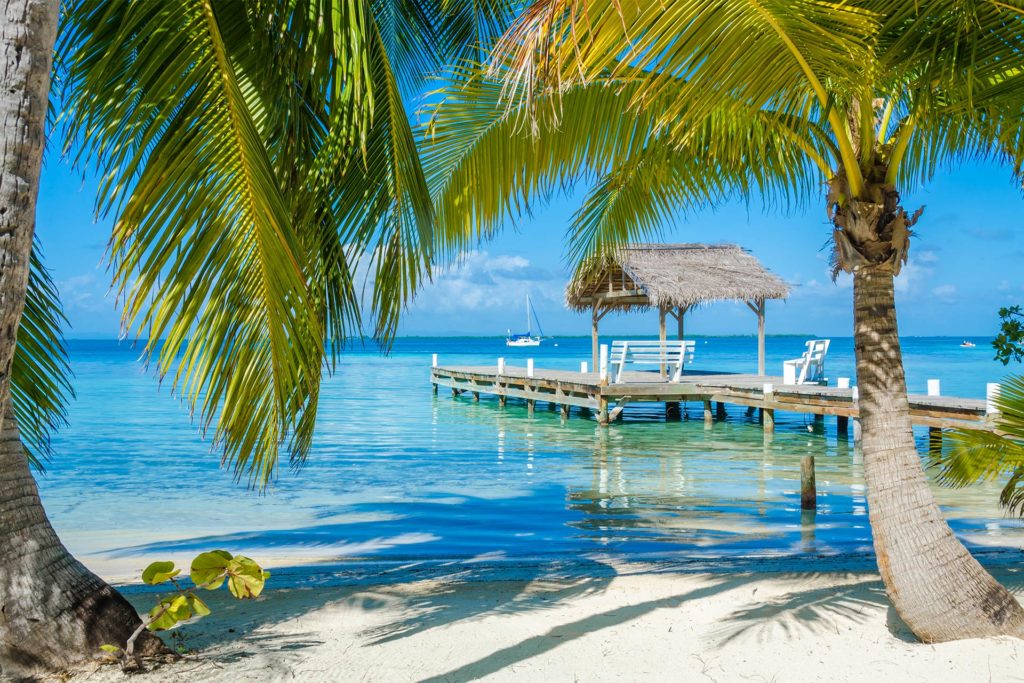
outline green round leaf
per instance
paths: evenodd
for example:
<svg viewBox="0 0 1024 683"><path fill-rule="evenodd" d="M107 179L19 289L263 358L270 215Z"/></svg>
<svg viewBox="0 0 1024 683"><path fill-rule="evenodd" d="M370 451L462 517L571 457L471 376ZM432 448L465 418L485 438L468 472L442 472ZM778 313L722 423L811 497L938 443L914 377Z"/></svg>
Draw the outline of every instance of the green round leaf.
<svg viewBox="0 0 1024 683"><path fill-rule="evenodd" d="M167 597L160 600L160 602L150 610L149 615L151 621L146 628L152 631L166 630L174 627L181 620L178 616L178 610L176 610L174 604L177 598L173 597Z"/></svg>
<svg viewBox="0 0 1024 683"><path fill-rule="evenodd" d="M233 558L231 554L221 549L199 554L192 562L190 576L193 582L198 586L211 590L215 590L223 584L225 571Z"/></svg>
<svg viewBox="0 0 1024 683"><path fill-rule="evenodd" d="M170 578L180 574L180 569L175 569L173 561L158 561L150 564L142 573L142 579L146 584L154 585L165 582Z"/></svg>
<svg viewBox="0 0 1024 683"><path fill-rule="evenodd" d="M210 615L211 611L207 605L199 598L191 592L186 594L188 605L194 615L200 617Z"/></svg>
<svg viewBox="0 0 1024 683"><path fill-rule="evenodd" d="M229 590L236 598L243 599L258 597L262 591L268 574L254 561L244 556L236 556L227 567Z"/></svg>

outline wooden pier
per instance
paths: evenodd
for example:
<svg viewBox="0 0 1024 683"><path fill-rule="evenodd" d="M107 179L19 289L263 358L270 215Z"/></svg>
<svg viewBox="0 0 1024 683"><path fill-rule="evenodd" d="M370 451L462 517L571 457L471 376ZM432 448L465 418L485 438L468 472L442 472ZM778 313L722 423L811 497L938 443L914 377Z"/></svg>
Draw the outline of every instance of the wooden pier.
<svg viewBox="0 0 1024 683"><path fill-rule="evenodd" d="M497 396L500 404L504 406L508 398L522 399L531 413L539 401L560 407L563 416L568 417L572 407L591 411L603 426L620 418L627 406L640 403L666 403L666 416L678 413L678 404L686 401L703 402L705 423L724 417L726 404L760 411L765 431L773 431L775 411L809 414L817 417L836 416L839 431L846 431L850 421L859 418L856 389L814 385L784 385L781 377L762 375L688 371L679 382L670 382L657 372L625 372L621 382L611 383L598 373L537 369L529 367L468 366L432 367L430 380L436 393L439 387L449 387L454 395L470 392L477 401L481 394ZM910 395L910 413L913 424L932 428L936 437L942 429L957 428L992 429L994 419L989 400L931 395Z"/></svg>

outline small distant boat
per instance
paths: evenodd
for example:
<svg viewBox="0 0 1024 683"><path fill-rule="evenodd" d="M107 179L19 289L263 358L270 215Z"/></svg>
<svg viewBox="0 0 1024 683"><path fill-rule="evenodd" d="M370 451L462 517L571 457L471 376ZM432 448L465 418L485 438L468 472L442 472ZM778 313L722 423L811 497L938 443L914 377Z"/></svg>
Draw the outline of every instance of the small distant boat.
<svg viewBox="0 0 1024 683"><path fill-rule="evenodd" d="M530 297L527 294L526 299L527 331L524 334L513 334L509 329L506 341L506 346L511 347L535 347L540 346L543 336L543 332L538 318L532 304ZM537 323L539 333L536 337L532 333L532 324L533 320Z"/></svg>
<svg viewBox="0 0 1024 683"><path fill-rule="evenodd" d="M977 345L976 344L967 340L964 340L960 345L961 348L973 348Z"/></svg>

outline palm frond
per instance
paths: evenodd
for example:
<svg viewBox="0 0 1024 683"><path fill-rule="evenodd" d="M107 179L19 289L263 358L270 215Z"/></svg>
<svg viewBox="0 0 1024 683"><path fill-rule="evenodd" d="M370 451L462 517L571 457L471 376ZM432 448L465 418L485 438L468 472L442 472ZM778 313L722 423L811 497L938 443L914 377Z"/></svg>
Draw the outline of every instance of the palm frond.
<svg viewBox="0 0 1024 683"><path fill-rule="evenodd" d="M303 463L311 445L324 359L333 363L348 337L362 333L361 299L355 273L361 258L376 258L375 329L386 338L424 273L431 243L430 203L397 80L371 0L192 0L182 3L139 3L128 0L77 0L67 13L59 49L67 56L66 134L104 172L98 211L117 215L111 248L116 286L124 300L124 326L147 338L146 349L193 410L203 430L215 426L214 443L237 474L262 487L274 478L279 450L287 453L294 466ZM426 63L406 54L412 69Z"/></svg>
<svg viewBox="0 0 1024 683"><path fill-rule="evenodd" d="M595 181L583 207L572 219L567 258L576 264L625 241L643 238L684 213L757 188L765 202L794 207L816 196L817 182L828 178L831 171L826 160L837 154L826 131L815 123L816 105L810 100L798 116L758 108L717 110L675 137L657 123L664 101L650 100L641 107L633 106L634 94L645 87L645 75L628 72L621 78L609 77L571 86L557 96L530 100L524 96L510 100L500 74L490 78L478 67L464 65L453 72L452 82L432 111L430 122L424 129L426 163L438 213L439 234L462 247L472 239L487 236L505 218L527 210L532 202L545 200L578 180ZM540 107L533 134L522 128L520 107ZM682 95L677 91L668 94L666 101Z"/></svg>
<svg viewBox="0 0 1024 683"><path fill-rule="evenodd" d="M954 430L948 433L948 448L940 452L931 454L932 464L938 471L938 481L947 486L962 487L981 482L1006 480L1000 498L1000 503L1016 514L1024 514L1024 376L1010 376L1002 383L996 406L999 412L994 432L968 429Z"/></svg>
<svg viewBox="0 0 1024 683"><path fill-rule="evenodd" d="M38 239L33 245L25 305L18 332L16 348L11 371L11 389L14 412L29 461L40 470L52 454L51 441L53 434L67 423L67 407L75 394L71 381L72 373L62 333L68 324L62 309L56 285L44 264Z"/></svg>

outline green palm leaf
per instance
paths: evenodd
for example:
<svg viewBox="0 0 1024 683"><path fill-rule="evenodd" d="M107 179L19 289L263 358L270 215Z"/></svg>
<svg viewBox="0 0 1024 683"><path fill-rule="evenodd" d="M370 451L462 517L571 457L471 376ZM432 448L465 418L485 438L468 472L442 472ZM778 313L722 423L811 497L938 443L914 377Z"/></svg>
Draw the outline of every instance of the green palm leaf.
<svg viewBox="0 0 1024 683"><path fill-rule="evenodd" d="M71 383L71 369L64 343L63 330L68 324L61 307L57 288L42 260L41 249L37 240L33 246L25 305L18 332L17 343L11 370L11 387L14 412L29 461L39 469L43 469L43 463L52 455L51 438L56 431L67 424L67 407L75 392Z"/></svg>
<svg viewBox="0 0 1024 683"><path fill-rule="evenodd" d="M999 502L1017 515L1024 514L1024 376L1012 376L1003 381L995 403L998 413L994 432L968 429L954 430L948 433L948 449L931 454L932 466L937 468L939 481L947 486L962 487L981 482L1006 480Z"/></svg>
<svg viewBox="0 0 1024 683"><path fill-rule="evenodd" d="M99 211L117 216L111 251L126 327L147 338L146 349L190 406L203 429L214 428L214 443L237 474L262 487L273 478L280 450L296 465L303 463L311 447L322 371L333 364L348 338L362 334L364 297L356 273L369 270L374 331L386 342L394 333L398 316L427 271L432 242L430 201L388 45L399 52L403 71L414 72L429 62L403 52L425 43L398 44L395 25L382 34L375 14L383 5L366 0L204 0L168 4L109 0L78 0L66 16L60 47L67 58L65 126L68 138L104 172Z"/></svg>

